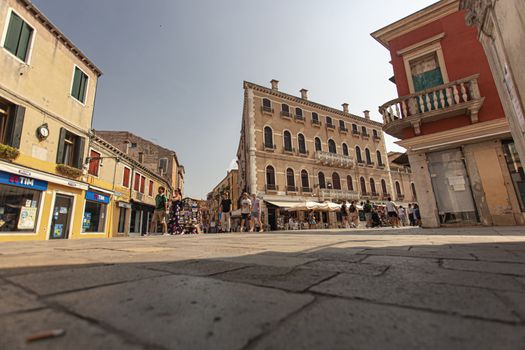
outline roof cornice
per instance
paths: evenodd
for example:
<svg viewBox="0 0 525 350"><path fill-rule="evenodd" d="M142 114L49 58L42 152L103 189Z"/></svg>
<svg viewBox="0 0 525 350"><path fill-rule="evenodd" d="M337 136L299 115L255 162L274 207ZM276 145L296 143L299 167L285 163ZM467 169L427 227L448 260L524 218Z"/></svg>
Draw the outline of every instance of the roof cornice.
<svg viewBox="0 0 525 350"><path fill-rule="evenodd" d="M425 8L371 33L371 36L384 46L385 48L389 49L389 43L391 40L403 35L436 20L449 15L455 12L459 11L459 0L442 0Z"/></svg>
<svg viewBox="0 0 525 350"><path fill-rule="evenodd" d="M341 117L345 117L356 121L377 127L381 127L384 125L379 122L361 117L353 114L347 113L337 109L308 100L275 90L251 82L245 81L244 82L243 86L245 90L249 88L258 91L300 104L309 106L313 108L317 108L325 111L329 113L335 114Z"/></svg>
<svg viewBox="0 0 525 350"><path fill-rule="evenodd" d="M70 41L45 15L33 4L31 0L18 0L33 16L36 19L54 35L59 41L63 43L65 47L77 57L99 77L103 74L101 70L91 61L83 54L81 50Z"/></svg>

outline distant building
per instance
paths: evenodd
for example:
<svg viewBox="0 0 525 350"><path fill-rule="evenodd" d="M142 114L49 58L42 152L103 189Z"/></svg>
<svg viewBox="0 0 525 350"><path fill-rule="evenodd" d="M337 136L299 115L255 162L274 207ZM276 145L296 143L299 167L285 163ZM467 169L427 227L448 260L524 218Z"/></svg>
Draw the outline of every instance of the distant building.
<svg viewBox="0 0 525 350"><path fill-rule="evenodd" d="M207 196L207 206L209 210L210 214L210 220L217 222L218 220L219 206L222 199L223 192L228 192L232 202L232 206L233 210L238 209L239 205L238 201L240 197L239 193L238 178L238 169L232 169L227 172L225 177L221 180Z"/></svg>
<svg viewBox="0 0 525 350"><path fill-rule="evenodd" d="M407 149L424 227L473 224L494 225L512 225L525 223L525 192L523 170L485 53L477 38L476 29L467 26L464 19L466 12L459 9L459 0L443 0L372 33L373 37L390 51L395 81L399 97L382 105L379 109L384 121L383 131L400 139L397 143Z"/></svg>
<svg viewBox="0 0 525 350"><path fill-rule="evenodd" d="M180 188L183 192L184 188L184 177L185 175L184 168L179 161L176 152L163 147L130 132L126 131L102 131L98 130L94 132L99 136L115 146L123 152L143 165L151 171L167 180L173 189Z"/></svg>

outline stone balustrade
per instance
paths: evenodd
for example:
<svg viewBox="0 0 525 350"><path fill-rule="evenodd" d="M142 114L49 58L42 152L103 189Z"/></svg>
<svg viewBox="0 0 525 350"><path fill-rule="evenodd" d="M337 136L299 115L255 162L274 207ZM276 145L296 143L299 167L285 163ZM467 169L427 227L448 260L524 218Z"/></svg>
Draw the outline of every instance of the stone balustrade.
<svg viewBox="0 0 525 350"><path fill-rule="evenodd" d="M315 155L315 159L321 162L321 164L335 167L348 168L353 167L353 161L351 157L329 152L320 151L316 151Z"/></svg>

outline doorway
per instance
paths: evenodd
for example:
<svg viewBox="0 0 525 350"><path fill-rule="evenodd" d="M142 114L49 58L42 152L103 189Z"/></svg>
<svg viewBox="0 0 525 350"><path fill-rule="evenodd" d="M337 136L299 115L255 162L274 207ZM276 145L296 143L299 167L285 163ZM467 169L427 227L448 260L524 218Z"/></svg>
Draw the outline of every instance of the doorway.
<svg viewBox="0 0 525 350"><path fill-rule="evenodd" d="M56 194L50 233L49 234L49 239L68 239L70 232L69 233L71 217L71 212L73 205L73 197L71 196L60 194Z"/></svg>

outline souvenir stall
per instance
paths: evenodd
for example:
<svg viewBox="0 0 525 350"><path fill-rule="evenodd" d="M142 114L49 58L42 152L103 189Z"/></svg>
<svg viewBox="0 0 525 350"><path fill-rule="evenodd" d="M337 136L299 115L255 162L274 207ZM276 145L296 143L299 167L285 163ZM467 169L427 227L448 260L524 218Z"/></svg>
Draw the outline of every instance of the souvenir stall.
<svg viewBox="0 0 525 350"><path fill-rule="evenodd" d="M178 222L180 234L197 234L201 233L201 214L198 203L194 200L190 198L186 198L182 200L182 204L180 209L178 213Z"/></svg>

